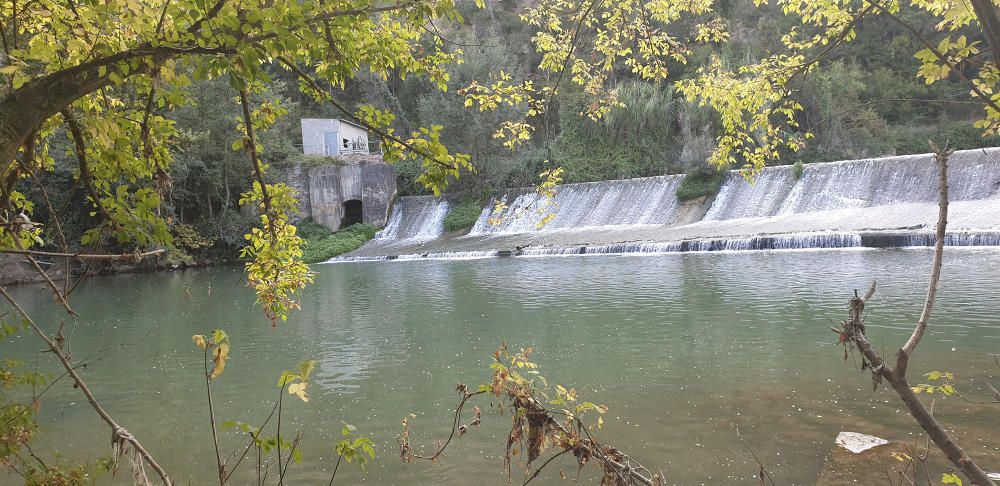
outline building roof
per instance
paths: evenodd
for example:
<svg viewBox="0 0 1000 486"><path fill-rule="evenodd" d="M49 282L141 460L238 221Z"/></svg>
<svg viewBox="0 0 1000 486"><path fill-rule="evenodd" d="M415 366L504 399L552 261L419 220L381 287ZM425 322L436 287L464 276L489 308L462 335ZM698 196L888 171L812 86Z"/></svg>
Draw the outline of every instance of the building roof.
<svg viewBox="0 0 1000 486"><path fill-rule="evenodd" d="M367 131L369 128L361 124L349 120L341 119L337 119L340 121L364 130Z"/></svg>
<svg viewBox="0 0 1000 486"><path fill-rule="evenodd" d="M299 122L308 121L337 121L348 124L366 131L368 130L368 127L358 123L349 120L338 118L301 118Z"/></svg>

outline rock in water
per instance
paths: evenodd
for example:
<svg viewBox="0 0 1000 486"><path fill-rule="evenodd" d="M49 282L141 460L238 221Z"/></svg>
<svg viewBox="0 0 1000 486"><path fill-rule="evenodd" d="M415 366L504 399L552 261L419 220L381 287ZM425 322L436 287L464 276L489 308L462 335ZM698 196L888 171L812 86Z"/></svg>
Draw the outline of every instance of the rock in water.
<svg viewBox="0 0 1000 486"><path fill-rule="evenodd" d="M840 432L835 441L837 445L856 454L879 446L888 444L890 442L879 437L853 432Z"/></svg>

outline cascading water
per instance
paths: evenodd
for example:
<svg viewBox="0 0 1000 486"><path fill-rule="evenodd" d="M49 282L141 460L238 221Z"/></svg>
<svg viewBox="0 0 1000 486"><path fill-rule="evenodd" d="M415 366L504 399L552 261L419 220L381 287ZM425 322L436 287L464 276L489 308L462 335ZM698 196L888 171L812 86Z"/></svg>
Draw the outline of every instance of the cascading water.
<svg viewBox="0 0 1000 486"><path fill-rule="evenodd" d="M729 172L711 207L705 215L704 220L724 220L748 217L773 215L778 213L784 201L793 188L796 182L792 167L774 167L763 170L750 184L739 172Z"/></svg>
<svg viewBox="0 0 1000 486"><path fill-rule="evenodd" d="M557 188L555 199L550 200L532 192L505 195L500 198L508 204L508 208L498 214L493 214L493 204L488 205L471 231L469 235L494 235L566 229L669 224L675 220L679 204L675 193L683 176L661 176L656 177L564 185ZM555 217L539 228L539 224L550 213ZM499 220L501 224L490 224L490 217Z"/></svg>
<svg viewBox="0 0 1000 486"><path fill-rule="evenodd" d="M441 238L448 207L445 201L428 197L399 198L387 227L370 243L340 261L479 258L491 256L523 256L648 253L866 247L881 248L933 246L937 215L938 171L932 155L927 154L879 159L807 164L799 178L791 166L765 168L751 186L736 171L730 173L710 207L680 203L675 195L683 176L665 176L558 186L554 200L549 201L530 191L513 191L500 198L510 206L498 214L493 214L494 200L484 208L477 223L466 236ZM949 160L949 222L946 246L1000 246L1000 147L955 152ZM537 224L549 213L554 216L540 229ZM501 220L497 226L489 222L490 217Z"/></svg>
<svg viewBox="0 0 1000 486"><path fill-rule="evenodd" d="M444 232L443 222L448 212L449 205L446 199L429 196L405 196L398 199L393 207L391 216L385 228L378 232L375 237L376 240L402 240L406 239L423 240L430 240L441 236Z"/></svg>
<svg viewBox="0 0 1000 486"><path fill-rule="evenodd" d="M796 182L791 166L765 169L759 176L755 185L748 185L738 173L730 173L704 220L725 220L748 217L762 217L851 208L860 208L909 203L936 202L938 197L938 171L931 154L922 154L874 159L805 165L801 178ZM1000 153L997 149L958 151L949 159L949 197L951 201L977 200L995 198L1000 188Z"/></svg>

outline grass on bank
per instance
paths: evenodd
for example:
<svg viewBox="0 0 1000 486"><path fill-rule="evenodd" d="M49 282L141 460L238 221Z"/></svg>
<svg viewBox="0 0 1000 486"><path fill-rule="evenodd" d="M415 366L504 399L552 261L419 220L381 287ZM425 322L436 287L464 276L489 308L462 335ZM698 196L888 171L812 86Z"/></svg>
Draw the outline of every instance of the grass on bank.
<svg viewBox="0 0 1000 486"><path fill-rule="evenodd" d="M482 212L482 206L475 200L466 200L455 206L450 208L444 220L444 227L446 231L451 232L462 230L473 226L478 220Z"/></svg>
<svg viewBox="0 0 1000 486"><path fill-rule="evenodd" d="M696 169L686 174L677 191L677 196L679 200L684 201L692 200L705 196L712 196L717 194L723 183L726 175L726 171L718 171L712 168L705 167Z"/></svg>
<svg viewBox="0 0 1000 486"><path fill-rule="evenodd" d="M357 249L373 238L378 230L375 226L368 224L355 224L335 232L330 232L325 226L309 221L304 221L297 225L299 234L306 242L303 248L303 260L307 263L315 263L322 262L334 257Z"/></svg>

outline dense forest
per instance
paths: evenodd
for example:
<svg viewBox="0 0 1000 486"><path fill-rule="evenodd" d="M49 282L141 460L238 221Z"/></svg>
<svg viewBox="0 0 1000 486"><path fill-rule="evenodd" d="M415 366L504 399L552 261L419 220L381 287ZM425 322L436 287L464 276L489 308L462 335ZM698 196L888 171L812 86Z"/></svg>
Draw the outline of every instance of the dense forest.
<svg viewBox="0 0 1000 486"><path fill-rule="evenodd" d="M581 115L589 98L575 84L565 81L551 111L532 118L535 134L529 143L512 152L492 136L500 121L523 115L516 107L484 112L465 106L462 90L474 81L485 82L502 71L516 81L538 79L538 55L532 45L533 29L518 18L525 5L504 0L479 9L470 1L460 5L465 21L460 27L443 30L428 24L424 43L442 43L464 61L450 65L449 91L444 94L425 78L385 79L362 70L334 94L344 106L355 108L366 103L396 113L395 129L403 134L418 126L443 125L442 139L452 150L469 154L477 173L463 176L448 188L458 198L478 197L498 188L531 185L543 169L563 166L567 183L682 173L703 167L719 132L715 113L676 94L673 84L643 82L626 70L615 71L620 105L598 122ZM803 105L799 128L814 135L804 150L781 159L781 163L812 162L928 152L927 139L948 140L952 147L967 148L998 145L998 137L984 138L971 122L979 113L978 106L963 100L968 88L954 78L927 85L914 75L921 63L911 54L922 48L917 39L896 24L873 19L859 23L857 39L825 54L822 68L798 77L792 96ZM189 262L192 253L207 258L231 255L257 217L239 212L238 196L248 189L249 156L231 149L240 112L236 91L225 77L189 86L196 103L170 113L182 135L176 144L176 158L165 203L178 248L172 256L178 263ZM288 113L262 135L263 159L273 167L272 176L280 178L285 167L317 162L301 155L300 117L341 117L332 107L301 94L293 73L271 66L272 81L260 98L280 100ZM798 22L772 7L755 7L749 0L726 1L719 13L729 25L732 37L719 54L733 66L744 65L779 47L781 34ZM77 241L90 216L85 208L69 138L56 136L53 151L57 168L39 185L29 180L21 181L22 189L37 204L35 219L48 220L40 187L45 187L54 208L68 208L62 225L68 241ZM420 194L425 189L414 180L421 170L419 160L397 164L398 183L401 195ZM700 46L687 64L671 65L672 80L685 80L707 61L716 47ZM900 16L915 25L932 25L931 15L904 7Z"/></svg>

